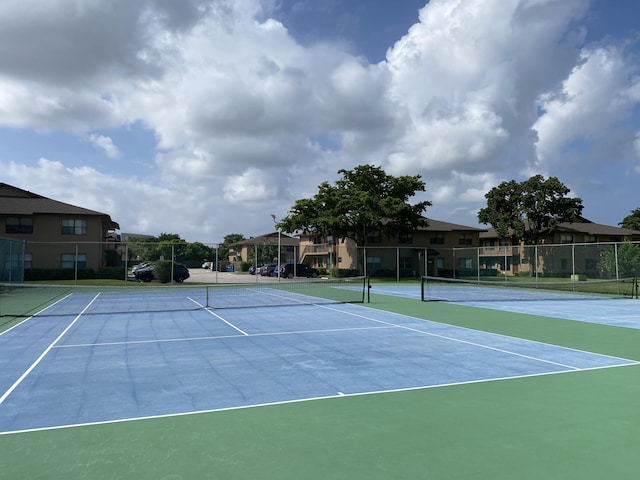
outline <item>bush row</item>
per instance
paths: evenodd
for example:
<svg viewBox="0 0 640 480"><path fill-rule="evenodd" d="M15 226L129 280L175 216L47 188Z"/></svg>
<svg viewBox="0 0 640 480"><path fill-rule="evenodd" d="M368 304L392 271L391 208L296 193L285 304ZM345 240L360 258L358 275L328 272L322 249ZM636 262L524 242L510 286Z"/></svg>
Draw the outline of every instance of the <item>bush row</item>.
<svg viewBox="0 0 640 480"><path fill-rule="evenodd" d="M76 269L68 268L70 269L24 269L24 281L42 281L65 280L74 280L76 277ZM123 280L125 277L125 267L102 267L95 270L88 268L81 268L77 269L77 279L112 279Z"/></svg>

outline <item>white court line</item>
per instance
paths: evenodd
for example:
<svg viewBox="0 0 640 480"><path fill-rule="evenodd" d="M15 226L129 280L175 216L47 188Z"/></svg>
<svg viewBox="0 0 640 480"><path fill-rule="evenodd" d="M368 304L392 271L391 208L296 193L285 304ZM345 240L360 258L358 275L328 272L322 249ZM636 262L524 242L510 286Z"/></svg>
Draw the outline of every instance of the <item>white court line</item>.
<svg viewBox="0 0 640 480"><path fill-rule="evenodd" d="M237 331L246 336L249 336L249 334L233 324L211 310L207 308L208 309L204 309L211 314L213 316L217 318Z"/></svg>
<svg viewBox="0 0 640 480"><path fill-rule="evenodd" d="M51 350L55 345L69 330L80 318L83 314L99 296L99 294L97 294L74 319L60 334L43 352L33 363L5 393L0 398L0 406L9 396L24 380L36 367Z"/></svg>
<svg viewBox="0 0 640 480"><path fill-rule="evenodd" d="M0 332L0 336L5 334L18 327L22 325L28 321L41 314L50 308L72 296L72 294L70 293L51 304L20 322L16 324L4 331Z"/></svg>
<svg viewBox="0 0 640 480"><path fill-rule="evenodd" d="M317 333L327 333L387 329L392 329L392 326L370 326L366 327L361 327L341 328L304 330L247 334L243 332L241 335L220 335L200 337L175 338L167 339L138 340L130 341L93 343L57 345L54 348L62 349L67 348L76 348L106 346L131 345L138 344L188 342L250 337L263 337L289 335L295 335Z"/></svg>
<svg viewBox="0 0 640 480"><path fill-rule="evenodd" d="M332 307L319 305L320 307L339 312L344 313L375 322L414 332L422 334L469 345L498 352L516 356L540 362L567 368L578 371L585 369L578 367L564 364L507 350L494 347L487 345L460 339L444 335L428 332L415 328L405 326L355 313L341 310ZM569 349L593 355L599 355L592 352L588 352L575 349ZM480 330L468 329L490 335L495 335L489 332L484 332ZM519 340L542 344L545 343L524 339ZM504 335L496 334L505 338L518 338L516 337L509 337ZM568 348L556 345L546 344L559 348ZM619 358L605 355L602 355L611 358ZM459 327L451 326L455 328L467 328L465 327ZM430 319L424 321L432 322ZM620 359L624 361L629 359Z"/></svg>
<svg viewBox="0 0 640 480"><path fill-rule="evenodd" d="M247 336L250 335L238 327L229 322L225 319L216 313L214 312L209 308L207 308L203 305L192 298L188 297L189 300L195 303L205 310L213 316L217 318L243 335Z"/></svg>
<svg viewBox="0 0 640 480"><path fill-rule="evenodd" d="M558 371L533 374L519 375L446 383L442 384L426 385L392 389L385 390L367 391L351 393L337 392L333 395L329 395L253 404L174 413L146 416L74 424L43 427L20 430L0 432L0 436L21 433L56 430L92 426L125 423L144 420L160 419L229 411L243 410L271 406L292 404L315 401L354 397L359 397L392 393L397 393L446 387L451 387L487 383L498 381L540 377L569 373L566 371ZM617 365L611 366L587 368L582 370L596 370L625 367L630 365Z"/></svg>

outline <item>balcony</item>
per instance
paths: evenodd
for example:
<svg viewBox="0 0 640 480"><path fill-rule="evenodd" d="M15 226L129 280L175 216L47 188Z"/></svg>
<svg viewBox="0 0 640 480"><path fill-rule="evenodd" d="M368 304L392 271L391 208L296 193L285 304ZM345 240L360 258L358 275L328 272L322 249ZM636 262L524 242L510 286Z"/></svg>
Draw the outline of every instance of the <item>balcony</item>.
<svg viewBox="0 0 640 480"><path fill-rule="evenodd" d="M509 245L507 246L491 246L479 247L479 255L482 256L505 256L517 255L519 250L518 247Z"/></svg>
<svg viewBox="0 0 640 480"><path fill-rule="evenodd" d="M328 256L332 253L335 253L334 245L330 245L326 243L321 244L306 245L301 251L300 254L300 262L304 264L304 259L308 256Z"/></svg>

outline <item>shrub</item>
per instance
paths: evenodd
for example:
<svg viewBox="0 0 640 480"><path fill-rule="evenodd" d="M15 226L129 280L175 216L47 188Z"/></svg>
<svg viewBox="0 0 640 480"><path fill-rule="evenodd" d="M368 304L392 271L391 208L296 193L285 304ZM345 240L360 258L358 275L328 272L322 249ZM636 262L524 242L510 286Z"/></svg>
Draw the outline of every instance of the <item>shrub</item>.
<svg viewBox="0 0 640 480"><path fill-rule="evenodd" d="M163 283L171 283L172 263L174 263L170 260L160 260L155 262L154 263L154 268L153 272L154 276L154 279Z"/></svg>
<svg viewBox="0 0 640 480"><path fill-rule="evenodd" d="M61 269L25 269L24 276L24 281L70 280L74 280L76 277L76 272L73 268L65 269L59 268ZM91 269L85 268L81 268L77 270L77 279L89 279L96 278L95 272Z"/></svg>
<svg viewBox="0 0 640 480"><path fill-rule="evenodd" d="M336 278L355 277L360 275L359 271L356 269L346 269L334 267L332 268L331 269L331 276L332 278Z"/></svg>
<svg viewBox="0 0 640 480"><path fill-rule="evenodd" d="M102 267L98 268L95 274L95 277L101 279L112 279L121 280L125 278L125 267Z"/></svg>

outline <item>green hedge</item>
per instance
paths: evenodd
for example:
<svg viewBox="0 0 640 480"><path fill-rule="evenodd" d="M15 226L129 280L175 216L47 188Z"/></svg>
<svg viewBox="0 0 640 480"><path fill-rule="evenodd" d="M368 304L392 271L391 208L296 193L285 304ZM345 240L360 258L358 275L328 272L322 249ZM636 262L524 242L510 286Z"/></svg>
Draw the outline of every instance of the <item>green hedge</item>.
<svg viewBox="0 0 640 480"><path fill-rule="evenodd" d="M70 268L68 269L25 269L24 276L24 281L73 280L76 278L76 273L75 269ZM124 267L103 267L96 270L88 268L80 268L77 270L77 279L112 279L123 280L125 277L125 271Z"/></svg>
<svg viewBox="0 0 640 480"><path fill-rule="evenodd" d="M360 276L360 274L359 270L355 269L347 269L334 267L332 268L331 269L331 277L334 278L338 278L353 277Z"/></svg>

